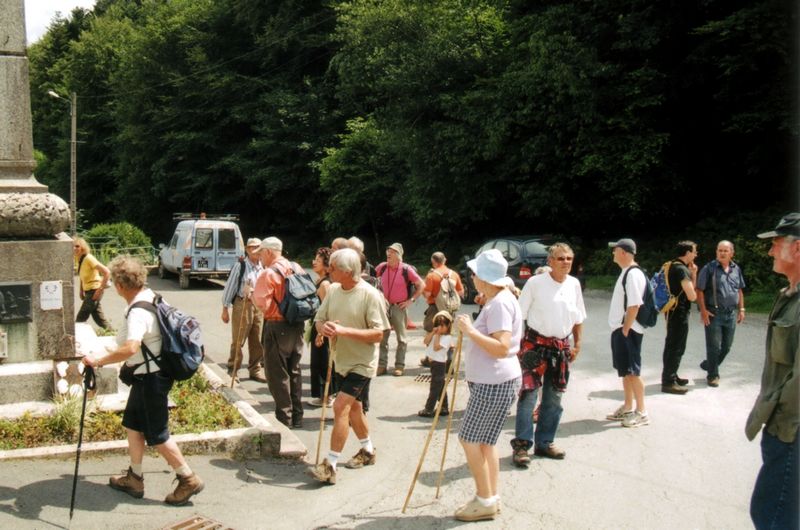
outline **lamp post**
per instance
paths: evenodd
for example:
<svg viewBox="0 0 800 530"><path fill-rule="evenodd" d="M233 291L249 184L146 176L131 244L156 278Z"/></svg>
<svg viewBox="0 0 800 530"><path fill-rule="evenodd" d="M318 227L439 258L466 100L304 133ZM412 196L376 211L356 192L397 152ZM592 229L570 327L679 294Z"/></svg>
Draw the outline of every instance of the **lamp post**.
<svg viewBox="0 0 800 530"><path fill-rule="evenodd" d="M61 96L53 90L49 90L47 94L52 97L69 103L70 107L71 126L70 155L70 204L69 204L71 220L70 225L71 234L74 238L76 234L76 147L77 141L76 137L77 121L77 96L75 92L71 92L69 100Z"/></svg>

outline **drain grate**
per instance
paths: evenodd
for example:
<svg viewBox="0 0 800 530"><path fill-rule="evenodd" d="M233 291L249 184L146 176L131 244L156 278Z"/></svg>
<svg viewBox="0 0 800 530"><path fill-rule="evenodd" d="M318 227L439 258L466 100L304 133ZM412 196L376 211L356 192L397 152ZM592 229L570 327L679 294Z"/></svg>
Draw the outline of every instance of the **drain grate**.
<svg viewBox="0 0 800 530"><path fill-rule="evenodd" d="M195 515L188 518L168 526L163 527L162 530L234 530L228 526L203 516Z"/></svg>
<svg viewBox="0 0 800 530"><path fill-rule="evenodd" d="M414 381L417 382L426 383L430 383L431 379L431 374L420 374L415 377Z"/></svg>

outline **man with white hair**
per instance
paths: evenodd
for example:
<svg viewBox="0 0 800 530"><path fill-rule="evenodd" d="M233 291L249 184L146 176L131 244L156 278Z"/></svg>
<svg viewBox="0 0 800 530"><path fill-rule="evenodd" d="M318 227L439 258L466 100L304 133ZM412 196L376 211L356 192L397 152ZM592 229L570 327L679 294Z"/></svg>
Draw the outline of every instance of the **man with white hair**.
<svg viewBox="0 0 800 530"><path fill-rule="evenodd" d="M260 243L260 257L264 270L258 275L253 295L253 303L264 313L264 323L262 337L262 344L264 348L268 387L275 402L276 418L285 425L295 428L302 427L303 410L301 397L302 383L300 364L302 345L303 322L291 324L286 321L280 311L279 304L286 295L284 277L296 273L291 264L282 254L282 241L275 237L268 237Z"/></svg>
<svg viewBox="0 0 800 530"><path fill-rule="evenodd" d="M336 380L339 391L333 405L334 421L328 456L318 465L310 470L313 477L326 484L335 484L337 464L351 427L359 440L361 447L357 454L344 465L348 468L355 469L374 464L376 452L369 435L369 430L362 403L368 402L370 381L375 376L377 365L377 347L389 325L381 293L361 279L360 255L354 250L349 248L336 251L330 256L329 275L333 283L315 317L315 325L319 334L327 337L336 356Z"/></svg>

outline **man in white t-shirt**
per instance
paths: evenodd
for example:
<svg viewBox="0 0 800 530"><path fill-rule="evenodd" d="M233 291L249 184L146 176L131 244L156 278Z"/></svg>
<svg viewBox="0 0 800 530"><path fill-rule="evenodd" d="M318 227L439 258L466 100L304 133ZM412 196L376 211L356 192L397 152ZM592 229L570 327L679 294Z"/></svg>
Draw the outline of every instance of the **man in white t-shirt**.
<svg viewBox="0 0 800 530"><path fill-rule="evenodd" d="M566 243L556 243L549 247L548 263L551 270L532 277L526 282L519 299L520 306L526 322L525 334L518 355L522 370L522 385L517 406L515 437L511 442L514 453L513 460L517 466L526 467L530 461L527 451L533 446L535 455L556 459L563 459L567 453L553 443L563 410L561 400L567 386L570 365L578 356L581 346L582 323L587 318L579 280L569 274L574 258L574 251ZM534 435L533 414L541 387L542 401Z"/></svg>
<svg viewBox="0 0 800 530"><path fill-rule="evenodd" d="M635 261L636 245L633 240L625 238L608 244L613 250L613 260L622 270L615 285L610 305L608 321L612 332L611 341L613 364L622 380L624 392L624 403L614 412L606 416L608 420L621 421L624 427L636 427L649 424L649 420L644 401L644 385L641 379L641 347L644 329L636 320L639 308L643 303L647 280L644 273ZM636 409L632 408L635 399Z"/></svg>

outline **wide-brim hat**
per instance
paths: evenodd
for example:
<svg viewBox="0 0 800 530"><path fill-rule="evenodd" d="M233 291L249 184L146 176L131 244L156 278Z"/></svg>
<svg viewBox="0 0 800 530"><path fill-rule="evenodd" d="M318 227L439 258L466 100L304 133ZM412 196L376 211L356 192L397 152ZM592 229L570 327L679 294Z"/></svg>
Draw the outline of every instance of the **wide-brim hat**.
<svg viewBox="0 0 800 530"><path fill-rule="evenodd" d="M262 240L258 238L249 238L247 241L246 246L247 248L254 247L260 247Z"/></svg>
<svg viewBox="0 0 800 530"><path fill-rule="evenodd" d="M402 244L398 242L394 242L386 248L389 249L393 250L397 252L402 259L404 251Z"/></svg>
<svg viewBox="0 0 800 530"><path fill-rule="evenodd" d="M434 322L439 316L446 318L451 324L453 320L453 318L452 314L448 311L447 310L443 310L438 312L434 315L433 320Z"/></svg>
<svg viewBox="0 0 800 530"><path fill-rule="evenodd" d="M467 266L479 279L494 286L503 287L507 284L505 280L508 264L498 249L490 249L483 252L476 258L467 262Z"/></svg>
<svg viewBox="0 0 800 530"><path fill-rule="evenodd" d="M800 213L795 212L786 215L781 218L774 230L758 234L757 237L762 239L789 236L800 238Z"/></svg>

